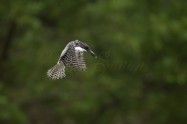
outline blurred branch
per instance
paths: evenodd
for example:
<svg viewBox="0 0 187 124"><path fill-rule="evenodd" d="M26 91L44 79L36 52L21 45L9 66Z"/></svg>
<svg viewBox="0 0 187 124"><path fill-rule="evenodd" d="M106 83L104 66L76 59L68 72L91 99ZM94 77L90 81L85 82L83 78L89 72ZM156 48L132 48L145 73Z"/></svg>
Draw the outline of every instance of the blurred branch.
<svg viewBox="0 0 187 124"><path fill-rule="evenodd" d="M3 66L4 62L8 59L8 53L11 47L11 46L15 32L16 27L16 23L14 22L15 21L11 22L6 36L5 37L5 41L4 39L2 50L0 56L0 71L1 69L0 76L0 80L2 78L4 73L3 72Z"/></svg>
<svg viewBox="0 0 187 124"><path fill-rule="evenodd" d="M1 56L0 61L0 63L3 61L7 60L8 56L8 52L11 46L13 39L12 41L15 31L16 27L16 23L15 22L11 22L9 29L4 41L4 44L1 55L0 58Z"/></svg>

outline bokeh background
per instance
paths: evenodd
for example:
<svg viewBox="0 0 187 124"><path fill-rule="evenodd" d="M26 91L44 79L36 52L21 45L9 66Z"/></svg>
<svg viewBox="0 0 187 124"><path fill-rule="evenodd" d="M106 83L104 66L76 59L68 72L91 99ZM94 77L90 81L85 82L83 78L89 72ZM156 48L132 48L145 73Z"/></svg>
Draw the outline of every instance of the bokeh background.
<svg viewBox="0 0 187 124"><path fill-rule="evenodd" d="M0 3L0 104L0 123L3 124L187 124L187 11L187 0L91 0L7 0L1 0ZM76 72L66 69L66 78L59 80L51 80L46 75L46 71L56 63L61 52L68 42L77 39L83 41L90 45L97 55L97 60L88 54L85 54L88 68L86 72Z"/></svg>

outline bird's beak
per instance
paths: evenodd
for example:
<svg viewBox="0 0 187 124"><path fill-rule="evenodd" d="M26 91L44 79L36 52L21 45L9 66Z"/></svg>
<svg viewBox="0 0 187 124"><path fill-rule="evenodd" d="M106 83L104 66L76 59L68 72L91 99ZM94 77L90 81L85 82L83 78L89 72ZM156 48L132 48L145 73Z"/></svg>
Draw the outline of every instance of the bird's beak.
<svg viewBox="0 0 187 124"><path fill-rule="evenodd" d="M88 50L88 51L93 57L97 58L97 57L93 51L92 50Z"/></svg>

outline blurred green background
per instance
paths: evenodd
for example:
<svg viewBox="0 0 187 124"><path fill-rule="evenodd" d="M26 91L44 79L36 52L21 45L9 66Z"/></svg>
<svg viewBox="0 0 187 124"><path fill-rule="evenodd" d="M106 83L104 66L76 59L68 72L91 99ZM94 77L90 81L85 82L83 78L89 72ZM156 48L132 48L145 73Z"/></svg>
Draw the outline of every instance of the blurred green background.
<svg viewBox="0 0 187 124"><path fill-rule="evenodd" d="M38 0L1 0L0 3L0 123L3 124L187 124L187 20L187 0L181 0L113 0ZM86 72L73 72L67 69L66 72L67 77L60 80L51 80L46 75L46 71L56 63L61 52L68 42L77 39L89 44L98 57L98 60L85 53L88 68Z"/></svg>

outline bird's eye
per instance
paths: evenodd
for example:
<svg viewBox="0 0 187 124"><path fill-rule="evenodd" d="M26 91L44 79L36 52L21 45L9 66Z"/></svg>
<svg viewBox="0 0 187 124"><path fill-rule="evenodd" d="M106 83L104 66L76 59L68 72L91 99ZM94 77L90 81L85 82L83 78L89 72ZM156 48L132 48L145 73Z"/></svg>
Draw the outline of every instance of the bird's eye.
<svg viewBox="0 0 187 124"><path fill-rule="evenodd" d="M87 50L90 48L87 46L84 48Z"/></svg>

